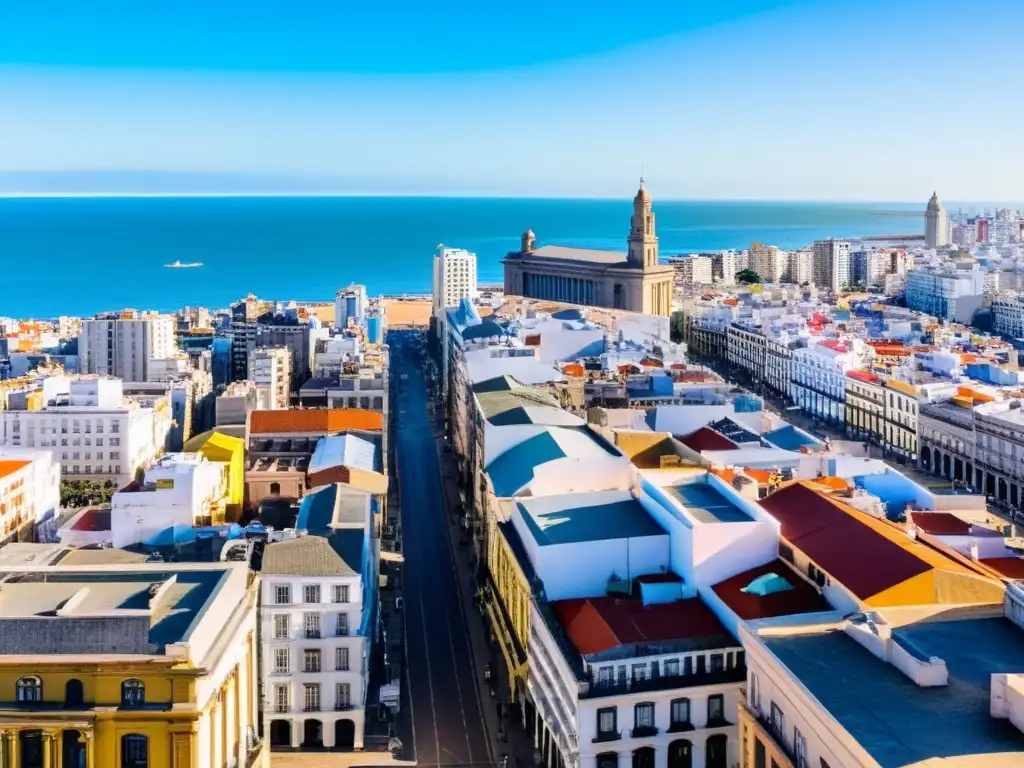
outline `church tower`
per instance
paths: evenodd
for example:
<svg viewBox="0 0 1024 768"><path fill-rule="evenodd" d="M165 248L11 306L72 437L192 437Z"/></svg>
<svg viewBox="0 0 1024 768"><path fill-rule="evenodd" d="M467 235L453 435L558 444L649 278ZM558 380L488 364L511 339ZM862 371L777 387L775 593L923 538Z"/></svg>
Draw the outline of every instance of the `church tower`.
<svg viewBox="0 0 1024 768"><path fill-rule="evenodd" d="M644 187L643 177L641 178L639 189L633 201L633 212L628 240L628 261L631 265L645 269L654 266L658 266L658 239L655 233L655 221L650 197Z"/></svg>

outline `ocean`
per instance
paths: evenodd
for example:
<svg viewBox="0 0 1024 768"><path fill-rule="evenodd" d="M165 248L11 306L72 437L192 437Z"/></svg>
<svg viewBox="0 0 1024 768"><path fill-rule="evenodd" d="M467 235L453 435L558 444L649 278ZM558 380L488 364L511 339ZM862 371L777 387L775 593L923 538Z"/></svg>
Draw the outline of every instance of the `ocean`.
<svg viewBox="0 0 1024 768"><path fill-rule="evenodd" d="M559 244L625 250L632 200L363 197L43 197L0 199L0 316L45 318L61 314L84 315L127 307L168 311L187 305L220 308L250 292L269 299L332 300L336 290L353 282L366 284L371 294L428 293L431 289L431 258L438 244L476 251L481 283L500 283L502 257L518 247L520 232L532 227L540 244ZM655 201L654 208L662 256L749 246L753 241L792 249L826 237L857 237L921 232L923 205L891 204ZM204 263L199 269L167 269L164 265L175 261Z"/></svg>

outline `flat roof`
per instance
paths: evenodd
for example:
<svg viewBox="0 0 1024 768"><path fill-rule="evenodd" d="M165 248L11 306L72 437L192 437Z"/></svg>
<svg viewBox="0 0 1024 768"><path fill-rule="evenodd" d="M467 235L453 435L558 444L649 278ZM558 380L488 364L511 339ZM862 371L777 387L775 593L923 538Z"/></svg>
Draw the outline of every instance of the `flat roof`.
<svg viewBox="0 0 1024 768"><path fill-rule="evenodd" d="M645 605L637 598L600 597L560 600L551 603L555 617L564 629L569 640L580 654L586 656L625 646L642 646L652 644L668 644L698 649L739 647L739 641L735 640L711 610L698 598L683 599L668 603Z"/></svg>
<svg viewBox="0 0 1024 768"><path fill-rule="evenodd" d="M584 427L572 427L550 426L501 453L488 464L485 471L491 479L497 497L506 498L514 496L533 480L535 468L547 462L565 458L598 458L618 455L614 449L608 447Z"/></svg>
<svg viewBox="0 0 1024 768"><path fill-rule="evenodd" d="M665 488L664 490L680 502L697 521L703 523L719 523L752 522L751 518L728 499L716 488L706 482L694 482Z"/></svg>
<svg viewBox="0 0 1024 768"><path fill-rule="evenodd" d="M521 255L527 259L534 258L560 260L611 265L628 265L628 256L627 252L583 248L554 245L546 245Z"/></svg>
<svg viewBox="0 0 1024 768"><path fill-rule="evenodd" d="M1006 619L999 618L921 623L894 630L894 638L924 654L944 659L950 676L947 687L919 687L895 667L878 659L839 629L810 634L762 635L761 640L843 727L884 768L912 765L925 760L1024 751L1024 735L1006 720L993 719L990 714L990 676L995 673L1020 673L1024 668L1024 633Z"/></svg>
<svg viewBox="0 0 1024 768"><path fill-rule="evenodd" d="M746 621L783 616L831 611L832 607L822 595L781 559L742 572L720 582L712 587L717 596L742 620ZM773 576L783 578L790 588L763 593L751 588L755 581Z"/></svg>
<svg viewBox="0 0 1024 768"><path fill-rule="evenodd" d="M629 491L602 491L598 492L562 494L521 500L518 504L527 527L537 544L541 546L654 536L667 536L665 532Z"/></svg>

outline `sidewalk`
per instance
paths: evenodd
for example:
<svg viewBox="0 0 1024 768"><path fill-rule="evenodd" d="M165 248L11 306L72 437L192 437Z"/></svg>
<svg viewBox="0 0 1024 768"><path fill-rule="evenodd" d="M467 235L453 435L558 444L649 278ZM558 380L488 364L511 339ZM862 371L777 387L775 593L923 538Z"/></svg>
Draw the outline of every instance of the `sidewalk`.
<svg viewBox="0 0 1024 768"><path fill-rule="evenodd" d="M472 663L475 670L492 756L492 764L498 766L507 755L509 767L534 765L534 749L531 735L523 730L518 713L511 718L507 698L503 692L509 689L504 677L504 663L496 646L490 642L488 626L476 598L477 586L468 533L460 525L462 514L454 458L443 450L447 442L435 423L434 430L448 514L448 530L457 567L459 586L472 646ZM492 677L490 684L485 680L484 667L489 666Z"/></svg>

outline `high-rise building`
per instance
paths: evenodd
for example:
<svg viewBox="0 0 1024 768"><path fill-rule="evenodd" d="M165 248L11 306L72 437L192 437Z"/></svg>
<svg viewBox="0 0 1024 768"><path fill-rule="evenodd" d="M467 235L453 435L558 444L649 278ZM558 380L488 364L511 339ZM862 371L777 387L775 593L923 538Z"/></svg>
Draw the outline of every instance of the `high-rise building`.
<svg viewBox="0 0 1024 768"><path fill-rule="evenodd" d="M989 220L984 218L978 218L976 221L976 243L987 243L990 238L990 227Z"/></svg>
<svg viewBox="0 0 1024 768"><path fill-rule="evenodd" d="M779 282L786 270L786 254L774 246L768 246L758 243L753 243L749 250L749 269L757 273L761 278L763 282L770 283Z"/></svg>
<svg viewBox="0 0 1024 768"><path fill-rule="evenodd" d="M433 260L433 316L441 318L447 308L458 306L462 299L474 299L477 294L477 271L476 254L463 249L449 248L439 245Z"/></svg>
<svg viewBox="0 0 1024 768"><path fill-rule="evenodd" d="M248 379L254 382L258 387L268 390L267 409L274 410L283 410L288 408L291 385L291 349L285 346L257 348L250 353Z"/></svg>
<svg viewBox="0 0 1024 768"><path fill-rule="evenodd" d="M947 214L936 193L934 191L926 210L925 233L925 247L933 249L947 245L949 241L948 224Z"/></svg>
<svg viewBox="0 0 1024 768"><path fill-rule="evenodd" d="M838 291L847 287L850 282L850 242L845 240L830 239L815 241L813 248L813 283L819 287L834 291Z"/></svg>
<svg viewBox="0 0 1024 768"><path fill-rule="evenodd" d="M176 354L174 319L168 316L109 316L83 320L78 344L79 370L84 373L112 376L128 381L144 382L149 380L149 360L167 358Z"/></svg>
<svg viewBox="0 0 1024 768"><path fill-rule="evenodd" d="M711 256L698 254L692 254L681 258L673 259L671 263L675 270L675 284L681 288L688 289L695 285L710 285L713 280L713 265Z"/></svg>
<svg viewBox="0 0 1024 768"><path fill-rule="evenodd" d="M351 284L347 288L337 291L335 302L335 318L334 327L342 329L348 327L350 323L358 326L362 324L366 316L368 303L367 290L364 285Z"/></svg>
<svg viewBox="0 0 1024 768"><path fill-rule="evenodd" d="M800 285L809 284L813 281L813 273L814 253L812 249L800 249L787 252L786 257L786 269L782 279L786 282Z"/></svg>

